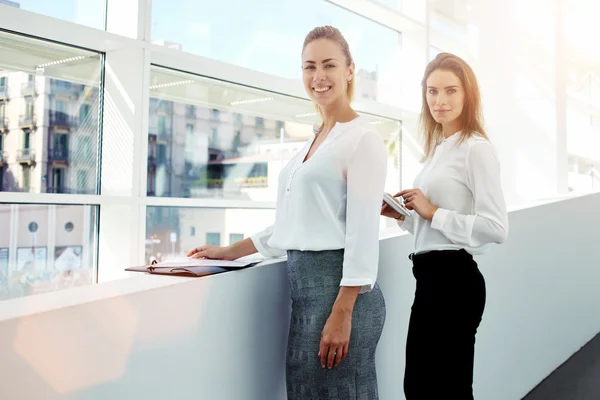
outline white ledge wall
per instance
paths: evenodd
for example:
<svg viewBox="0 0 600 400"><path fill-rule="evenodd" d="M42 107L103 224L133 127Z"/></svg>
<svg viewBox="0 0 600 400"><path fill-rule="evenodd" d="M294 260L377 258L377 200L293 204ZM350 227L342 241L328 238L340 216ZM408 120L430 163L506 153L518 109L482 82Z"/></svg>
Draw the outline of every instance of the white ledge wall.
<svg viewBox="0 0 600 400"><path fill-rule="evenodd" d="M146 276L0 303L0 399L93 400L134 398L153 399L269 400L285 398L284 363L289 315L289 296L284 262L276 262L246 270L198 279ZM475 380L475 398L490 400L520 399L540 381L600 331L600 290L596 289L600 276L600 215L597 211L600 195L596 194L513 212L510 216L511 231L508 243L477 259L487 280L488 302L477 345ZM411 237L405 235L382 238L380 280L387 302L387 321L378 352L378 373L382 400L402 399L405 337L414 284L407 255L412 249Z"/></svg>

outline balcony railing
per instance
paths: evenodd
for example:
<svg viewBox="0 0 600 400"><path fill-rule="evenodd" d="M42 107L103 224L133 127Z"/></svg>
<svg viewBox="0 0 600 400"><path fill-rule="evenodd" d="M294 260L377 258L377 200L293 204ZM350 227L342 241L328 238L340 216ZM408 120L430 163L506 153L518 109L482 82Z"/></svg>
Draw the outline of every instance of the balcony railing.
<svg viewBox="0 0 600 400"><path fill-rule="evenodd" d="M2 85L4 86L0 86L0 99L5 100L8 96L8 89L7 85Z"/></svg>
<svg viewBox="0 0 600 400"><path fill-rule="evenodd" d="M35 158L35 154L32 148L27 148L26 149L22 149L17 151L17 155L16 157L18 162L23 163L29 163L33 162Z"/></svg>
<svg viewBox="0 0 600 400"><path fill-rule="evenodd" d="M34 127L36 124L36 119L35 115L31 114L27 114L25 115L21 115L19 118L19 126L22 128L30 127Z"/></svg>
<svg viewBox="0 0 600 400"><path fill-rule="evenodd" d="M27 81L21 85L21 94L24 96L31 96L35 95L36 92L35 87L35 81Z"/></svg>
<svg viewBox="0 0 600 400"><path fill-rule="evenodd" d="M64 162L68 162L69 160L69 152L67 148L54 148L56 149L51 149L49 153L49 158L53 161Z"/></svg>
<svg viewBox="0 0 600 400"><path fill-rule="evenodd" d="M49 114L50 125L56 127L64 127L69 128L75 124L76 124L76 119L67 113L55 111Z"/></svg>
<svg viewBox="0 0 600 400"><path fill-rule="evenodd" d="M77 96L81 95L84 91L84 85L63 81L52 80L50 86L51 94L57 95L70 96Z"/></svg>

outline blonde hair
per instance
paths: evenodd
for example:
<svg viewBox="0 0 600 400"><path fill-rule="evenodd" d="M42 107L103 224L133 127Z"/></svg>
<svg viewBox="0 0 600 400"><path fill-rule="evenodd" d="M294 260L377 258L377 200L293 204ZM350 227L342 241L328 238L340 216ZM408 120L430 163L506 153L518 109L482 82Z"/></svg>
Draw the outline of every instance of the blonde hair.
<svg viewBox="0 0 600 400"><path fill-rule="evenodd" d="M476 77L470 66L458 56L448 53L440 53L427 66L421 83L422 87L422 108L420 118L420 129L424 145L424 152L423 161L432 155L437 145L443 137L443 133L441 124L437 123L431 114L427 101L427 80L432 73L438 69L454 73L460 80L465 93L464 106L460 116L462 133L459 143L474 135L478 135L489 140L483 126L483 116L480 92Z"/></svg>
<svg viewBox="0 0 600 400"><path fill-rule="evenodd" d="M349 67L353 65L353 59L347 42L343 35L337 28L328 25L315 28L308 33L304 41L302 51L303 53L307 45L316 40L321 39L327 39L336 42L340 47L346 59L346 66ZM354 83L354 79L347 82L347 88L346 93L349 103L353 100L355 84ZM323 113L319 106L315 104L316 109L323 120Z"/></svg>

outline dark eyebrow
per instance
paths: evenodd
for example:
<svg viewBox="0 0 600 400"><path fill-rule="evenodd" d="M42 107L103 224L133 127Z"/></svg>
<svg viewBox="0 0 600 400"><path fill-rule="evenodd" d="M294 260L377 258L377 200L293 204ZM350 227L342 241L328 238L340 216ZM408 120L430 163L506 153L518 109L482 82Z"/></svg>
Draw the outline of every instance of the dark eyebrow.
<svg viewBox="0 0 600 400"><path fill-rule="evenodd" d="M324 59L322 62L323 64L331 61L339 61L334 58L327 58L329 59ZM311 60L307 60L303 62L305 63L314 64L316 64L316 62Z"/></svg>

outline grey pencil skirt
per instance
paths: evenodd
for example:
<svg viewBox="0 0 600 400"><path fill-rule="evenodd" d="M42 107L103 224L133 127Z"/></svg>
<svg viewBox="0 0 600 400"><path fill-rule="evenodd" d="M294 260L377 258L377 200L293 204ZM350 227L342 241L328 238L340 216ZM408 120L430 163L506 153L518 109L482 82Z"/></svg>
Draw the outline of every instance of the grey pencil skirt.
<svg viewBox="0 0 600 400"><path fill-rule="evenodd" d="M353 311L351 332L348 356L336 367L323 369L318 356L321 334L339 291L339 284L342 277L343 250L312 251L288 251L288 275L291 287L292 310L288 341L286 363L286 379L288 400L326 399L331 400L378 400L378 390L375 363L375 352L383 327L386 315L384 297L377 283L370 292L359 295Z"/></svg>

